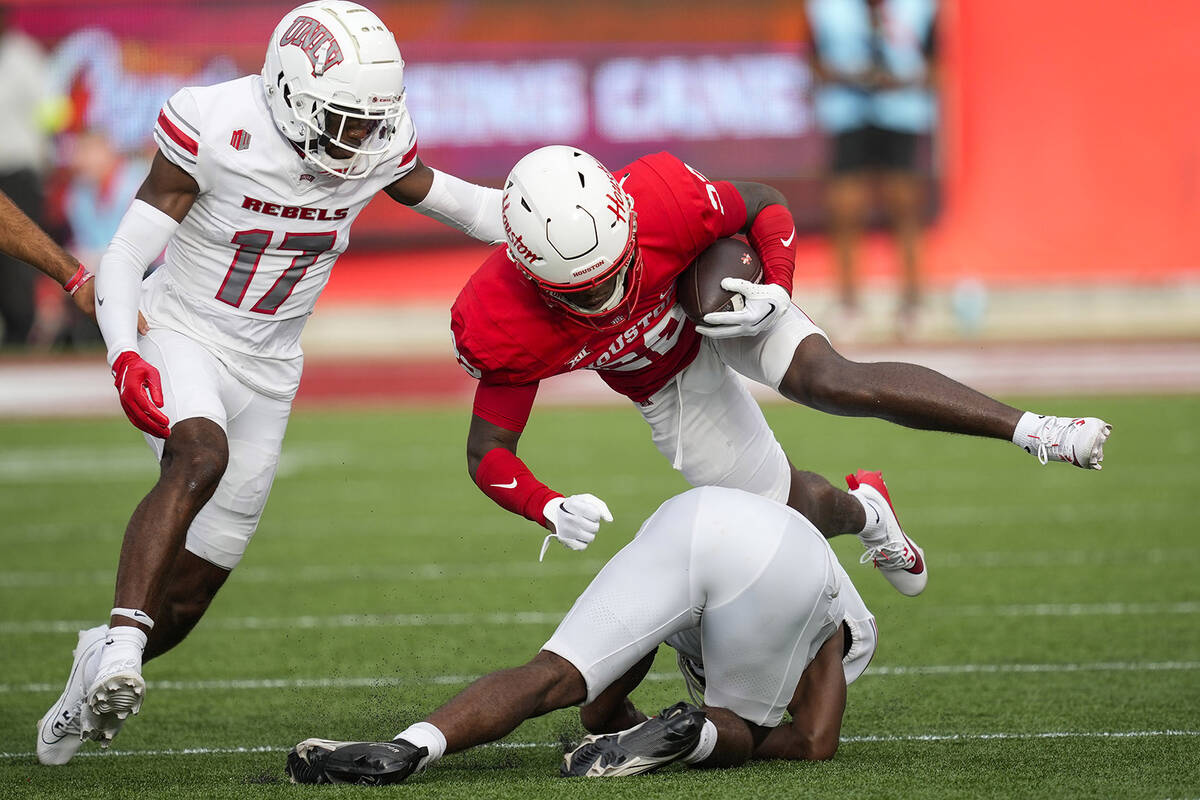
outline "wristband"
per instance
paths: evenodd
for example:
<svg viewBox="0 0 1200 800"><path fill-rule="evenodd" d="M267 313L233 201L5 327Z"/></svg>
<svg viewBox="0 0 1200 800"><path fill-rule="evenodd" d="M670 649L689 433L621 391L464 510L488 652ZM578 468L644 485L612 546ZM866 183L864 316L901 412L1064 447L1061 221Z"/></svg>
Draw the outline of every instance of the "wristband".
<svg viewBox="0 0 1200 800"><path fill-rule="evenodd" d="M550 500L563 495L550 489L538 480L519 457L505 448L497 447L486 453L476 470L475 482L484 493L500 506L544 526L546 521L543 509Z"/></svg>
<svg viewBox="0 0 1200 800"><path fill-rule="evenodd" d="M81 287L94 277L94 274L87 269L84 265L80 264L77 270L69 281L63 287L68 294L74 296Z"/></svg>

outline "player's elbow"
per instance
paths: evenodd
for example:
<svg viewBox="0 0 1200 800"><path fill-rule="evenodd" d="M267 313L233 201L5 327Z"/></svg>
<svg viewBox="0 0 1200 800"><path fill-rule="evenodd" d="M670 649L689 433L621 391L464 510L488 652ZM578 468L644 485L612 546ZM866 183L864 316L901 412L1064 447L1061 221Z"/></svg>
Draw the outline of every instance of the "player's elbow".
<svg viewBox="0 0 1200 800"><path fill-rule="evenodd" d="M835 755L839 744L839 736L837 732L825 731L808 731L804 732L796 732L790 743L789 756L790 760L817 761L831 760Z"/></svg>

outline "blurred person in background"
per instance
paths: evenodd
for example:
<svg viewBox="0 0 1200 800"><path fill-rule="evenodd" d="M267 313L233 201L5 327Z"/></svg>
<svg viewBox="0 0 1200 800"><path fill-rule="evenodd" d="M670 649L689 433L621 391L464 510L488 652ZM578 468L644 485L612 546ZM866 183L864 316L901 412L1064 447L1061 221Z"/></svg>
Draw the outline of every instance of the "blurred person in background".
<svg viewBox="0 0 1200 800"><path fill-rule="evenodd" d="M900 289L895 332L901 340L913 334L922 298L920 258L921 216L925 200L922 177L917 168L918 141L932 132L936 123L935 87L938 74L936 43L937 0L807 0L805 7L816 88L815 104L818 121L830 136L832 149L826 192L830 232L836 261L839 307L834 332L852 339L863 321L857 260L859 242L872 206L872 188L876 188L895 240L901 268Z"/></svg>
<svg viewBox="0 0 1200 800"><path fill-rule="evenodd" d="M123 216L134 198L147 170L147 164L139 160L127 159L117 151L109 138L101 131L84 131L76 136L69 160L71 174L64 201L66 218L71 231L72 248L84 263L94 267L111 241Z"/></svg>
<svg viewBox="0 0 1200 800"><path fill-rule="evenodd" d="M0 188L35 226L40 224L43 203L42 170L45 163L47 143L41 120L47 104L48 92L46 59L40 46L31 38L11 27L9 7L0 2L0 89ZM27 267L5 253L0 253L0 345L23 347L28 341L34 320L34 276Z"/></svg>
<svg viewBox="0 0 1200 800"><path fill-rule="evenodd" d="M75 136L68 159L70 175L63 200L65 218L70 230L72 250L89 269L95 271L103 253L115 235L122 218L134 198L147 170L147 164L140 159L127 157L116 149L110 138L101 130L88 130ZM97 327L77 314L63 313L55 326L54 341L76 343L100 341L100 333Z"/></svg>

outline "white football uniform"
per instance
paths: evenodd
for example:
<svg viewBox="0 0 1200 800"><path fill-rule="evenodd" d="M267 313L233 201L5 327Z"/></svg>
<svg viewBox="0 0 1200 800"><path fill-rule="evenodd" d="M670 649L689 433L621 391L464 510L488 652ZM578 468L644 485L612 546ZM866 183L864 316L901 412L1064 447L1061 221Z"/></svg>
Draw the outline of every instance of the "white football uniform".
<svg viewBox="0 0 1200 800"><path fill-rule="evenodd" d="M778 725L802 674L822 645L847 621L854 642L844 661L847 683L861 674L875 649L875 621L822 535L801 515L780 503L737 489L702 486L667 500L644 524L635 539L614 556L589 585L543 648L570 661L586 679L588 703L663 641L701 665L706 679L705 703L730 710L749 722L770 727Z"/></svg>
<svg viewBox="0 0 1200 800"><path fill-rule="evenodd" d="M349 245L351 224L376 193L408 173L416 164L416 134L407 110L399 117L391 148L362 180L345 180L309 166L296 148L276 127L266 101L261 76L254 75L211 86L183 88L169 99L159 116L153 134L163 156L193 177L199 186L199 196L167 246L165 265L144 282L141 308L151 325L174 329L200 342L252 389L277 399L290 400L298 385L302 364L300 333L339 256Z"/></svg>
<svg viewBox="0 0 1200 800"><path fill-rule="evenodd" d="M654 444L691 485L736 487L786 504L791 489L791 470L788 459L761 410L738 374L777 390L801 342L810 335L827 336L794 304L769 331L758 335L723 339L704 339L694 360L646 401L635 405L650 426Z"/></svg>
<svg viewBox="0 0 1200 800"><path fill-rule="evenodd" d="M345 180L311 167L276 127L266 103L261 77L256 75L212 86L184 88L171 97L160 113L153 133L163 156L197 180L199 195L167 246L165 264L144 281L140 306L152 330L139 338L139 353L160 372L165 412L171 425L190 418L209 418L225 431L229 448L228 466L216 490L189 527L185 548L215 565L231 570L240 561L261 517L277 467L292 400L302 371L301 331L340 254L348 247L351 222L376 193L408 173L416 164L416 135L406 111L400 118L392 146L365 179ZM165 441L146 434L146 440L160 459Z"/></svg>

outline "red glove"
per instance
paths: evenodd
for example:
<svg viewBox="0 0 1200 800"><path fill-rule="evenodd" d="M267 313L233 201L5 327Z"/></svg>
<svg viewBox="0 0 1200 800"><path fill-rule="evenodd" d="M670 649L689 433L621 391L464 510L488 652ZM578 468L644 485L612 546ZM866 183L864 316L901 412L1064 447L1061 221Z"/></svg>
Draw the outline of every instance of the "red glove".
<svg viewBox="0 0 1200 800"><path fill-rule="evenodd" d="M133 351L124 351L115 360L112 369L121 404L128 418L135 427L158 438L165 439L170 435L169 421L166 415L160 410L164 403L159 371Z"/></svg>

